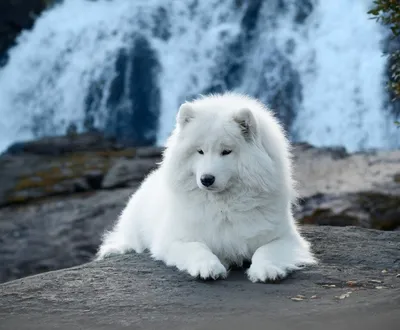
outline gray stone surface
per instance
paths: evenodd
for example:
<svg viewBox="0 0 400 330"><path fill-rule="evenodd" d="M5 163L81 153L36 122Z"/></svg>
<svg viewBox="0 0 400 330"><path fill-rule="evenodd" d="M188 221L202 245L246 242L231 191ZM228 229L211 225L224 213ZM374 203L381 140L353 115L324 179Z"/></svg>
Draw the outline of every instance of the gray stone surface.
<svg viewBox="0 0 400 330"><path fill-rule="evenodd" d="M306 226L303 231L311 240L321 264L294 273L287 279L278 283L254 284L247 280L242 269L232 270L227 280L209 281L205 282L193 279L173 268L166 267L163 263L153 261L146 255L130 254L112 257L100 262L91 262L77 267L38 275L6 283L0 285L0 329L188 329L292 329L397 329L400 321L400 279L397 275L400 268L400 233L378 231L352 227L340 228ZM295 301L291 299L299 295L304 296L303 300Z"/></svg>
<svg viewBox="0 0 400 330"><path fill-rule="evenodd" d="M120 189L112 192L104 191L93 193L86 193L60 198L53 198L44 202L21 206L17 206L0 209L0 283L9 280L46 271L75 266L88 261L93 257L100 242L101 234L113 224L134 189Z"/></svg>
<svg viewBox="0 0 400 330"><path fill-rule="evenodd" d="M69 135L45 137L35 140L21 142L17 142L12 145L6 150L5 154L12 155L25 155L29 154L34 155L58 156L64 154L88 151L118 150L123 147L113 139L105 138L103 134L99 132L90 132L88 133L73 133Z"/></svg>
<svg viewBox="0 0 400 330"><path fill-rule="evenodd" d="M139 158L134 160L122 159L116 162L110 169L105 176L102 183L102 188L107 189L112 188L125 187L132 184L140 184L144 177L146 175L151 171L156 168L157 165L155 160L151 158L149 159L141 159Z"/></svg>
<svg viewBox="0 0 400 330"><path fill-rule="evenodd" d="M400 150L363 153L347 154L340 148L335 149L329 148L316 148L306 144L300 144L294 146L294 175L297 181L301 197L306 198L313 196L317 193L334 195L352 193L363 191L373 191L378 193L394 195L400 196Z"/></svg>
<svg viewBox="0 0 400 330"><path fill-rule="evenodd" d="M294 175L297 181L301 199L295 213L298 220L303 223L322 225L333 225L338 226L355 225L367 228L372 228L386 230L394 230L400 227L400 150L363 153L348 154L341 148L316 148L306 144L297 144L294 149Z"/></svg>
<svg viewBox="0 0 400 330"><path fill-rule="evenodd" d="M29 202L34 202L52 196L60 195L65 196L86 191L100 190L104 177L116 162L130 158L134 158L136 149L125 149L127 150L93 151L81 152L59 155L61 156L43 156L27 154L14 156L4 155L0 157L0 207L15 204L23 204ZM140 172L136 174L142 177L147 173Z"/></svg>

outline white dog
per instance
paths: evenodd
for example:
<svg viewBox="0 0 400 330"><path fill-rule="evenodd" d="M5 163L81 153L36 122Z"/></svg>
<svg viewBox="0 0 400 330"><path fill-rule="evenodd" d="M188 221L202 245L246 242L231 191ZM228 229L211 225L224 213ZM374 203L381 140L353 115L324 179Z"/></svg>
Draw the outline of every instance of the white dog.
<svg viewBox="0 0 400 330"><path fill-rule="evenodd" d="M154 258L188 273L192 276L207 279L225 278L230 265L242 265L243 261L251 259L251 265L247 272L249 279L254 282L283 278L291 271L316 262L310 250L310 245L299 233L292 215L292 204L297 198L291 171L291 158L289 145L282 128L272 113L258 101L249 97L232 93L202 97L192 102L183 104L179 110L175 129L167 142L161 165L144 180L141 186L132 196L112 231L107 233L97 255L98 260L108 255L133 250L139 254L148 248Z"/></svg>

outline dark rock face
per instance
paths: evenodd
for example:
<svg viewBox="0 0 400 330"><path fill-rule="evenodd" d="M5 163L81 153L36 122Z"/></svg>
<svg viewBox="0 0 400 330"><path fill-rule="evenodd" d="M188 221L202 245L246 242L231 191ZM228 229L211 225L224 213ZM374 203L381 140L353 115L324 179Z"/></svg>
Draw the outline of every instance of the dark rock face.
<svg viewBox="0 0 400 330"><path fill-rule="evenodd" d="M112 109L109 113L109 121L105 129L106 134L116 138L120 141L132 146L148 146L156 144L156 136L158 128L158 120L160 113L160 93L157 78L160 69L156 54L152 49L150 44L146 38L142 36L135 36L132 49L128 51L122 50L116 64L117 75L112 84L110 90L110 95L108 101L108 107Z"/></svg>
<svg viewBox="0 0 400 330"><path fill-rule="evenodd" d="M74 134L63 136L51 137L47 137L36 140L16 143L10 146L5 152L5 154L14 156L21 155L57 156L65 154L77 152L94 151L117 150L122 149L122 145L118 144L115 139L105 138L103 134L94 132L90 133Z"/></svg>
<svg viewBox="0 0 400 330"><path fill-rule="evenodd" d="M162 150L158 148L124 148L113 139L109 139L96 132L48 138L33 141L16 143L8 149L4 155L0 156L0 207L5 205L41 199L45 197L70 194L107 188L137 186L149 172L156 167L156 163L160 159Z"/></svg>
<svg viewBox="0 0 400 330"><path fill-rule="evenodd" d="M51 4L56 1L51 0L2 0L0 3L0 67L7 61L7 57L6 50L13 45L18 34L23 30L31 28L34 23L35 17L38 15Z"/></svg>
<svg viewBox="0 0 400 330"><path fill-rule="evenodd" d="M244 269L233 269L226 280L202 282L159 262L152 261L148 255L126 254L68 269L34 276L0 285L0 309L1 327L5 329L55 329L70 329L81 327L88 329L242 329L246 327L253 329L279 329L374 329L378 328L395 329L400 319L398 308L400 301L400 279L397 275L400 268L399 252L400 232L383 232L352 227L342 228L305 226L303 232L310 240L320 261L320 265L298 271L279 283L253 284L244 275Z"/></svg>
<svg viewBox="0 0 400 330"><path fill-rule="evenodd" d="M128 49L121 49L115 65L116 74L109 87L105 85L106 79L93 82L86 97L85 117L84 128L89 131L94 129L94 118L105 101L107 105L107 118L104 130L105 135L112 138L125 145L134 146L150 146L155 144L158 127L158 121L160 114L160 91L157 80L160 69L157 55L146 38L140 35L132 36L132 47Z"/></svg>
<svg viewBox="0 0 400 330"><path fill-rule="evenodd" d="M48 271L74 266L87 262L94 256L100 243L100 239L105 229L111 226L124 206L133 189L126 189L112 192L105 192L94 194L86 193L74 197L58 198L42 203L37 203L24 208L16 207L3 209L0 213L0 258L1 262L0 273L0 282Z"/></svg>
<svg viewBox="0 0 400 330"><path fill-rule="evenodd" d="M300 211L296 214L301 224L327 225L334 226L358 226L382 230L395 230L400 228L400 196L386 194L370 191L363 191L363 192L340 194L341 195L329 194L318 194L302 200Z"/></svg>

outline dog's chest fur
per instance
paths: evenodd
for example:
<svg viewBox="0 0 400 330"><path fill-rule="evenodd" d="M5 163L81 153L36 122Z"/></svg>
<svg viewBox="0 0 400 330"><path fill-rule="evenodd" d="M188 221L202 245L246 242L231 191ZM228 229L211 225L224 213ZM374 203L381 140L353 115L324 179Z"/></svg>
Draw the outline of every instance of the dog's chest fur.
<svg viewBox="0 0 400 330"><path fill-rule="evenodd" d="M239 202L235 203L212 203L203 208L204 213L197 223L195 235L201 240L222 260L239 264L244 260L251 258L257 248L272 240L275 227L267 218L267 213L253 201L253 204Z"/></svg>

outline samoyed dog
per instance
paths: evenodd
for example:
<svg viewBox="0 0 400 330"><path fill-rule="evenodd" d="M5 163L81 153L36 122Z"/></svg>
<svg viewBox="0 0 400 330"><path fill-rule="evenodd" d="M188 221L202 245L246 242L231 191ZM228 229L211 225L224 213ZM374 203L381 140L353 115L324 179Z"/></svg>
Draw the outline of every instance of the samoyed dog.
<svg viewBox="0 0 400 330"><path fill-rule="evenodd" d="M290 146L281 125L270 110L256 99L236 93L226 93L217 95L202 96L195 100L181 105L176 118L176 126L168 140L159 167L144 180L138 190L133 194L112 230L106 233L97 255L98 260L108 255L134 251L138 253L149 250L152 257L189 274L204 279L226 278L230 266L240 266L245 261L252 261L247 271L248 278L253 282L261 282L283 278L290 272L316 262L310 249L310 244L300 235L292 214L292 205L296 200L296 192L292 172Z"/></svg>

